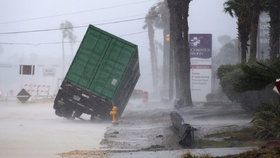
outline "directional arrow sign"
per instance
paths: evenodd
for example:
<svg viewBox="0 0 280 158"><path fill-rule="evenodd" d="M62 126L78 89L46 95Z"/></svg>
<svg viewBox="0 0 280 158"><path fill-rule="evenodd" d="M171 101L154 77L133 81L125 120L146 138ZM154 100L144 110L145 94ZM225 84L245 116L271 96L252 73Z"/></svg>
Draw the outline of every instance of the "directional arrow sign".
<svg viewBox="0 0 280 158"><path fill-rule="evenodd" d="M24 103L32 96L24 89L23 89L18 93L17 98L20 102Z"/></svg>

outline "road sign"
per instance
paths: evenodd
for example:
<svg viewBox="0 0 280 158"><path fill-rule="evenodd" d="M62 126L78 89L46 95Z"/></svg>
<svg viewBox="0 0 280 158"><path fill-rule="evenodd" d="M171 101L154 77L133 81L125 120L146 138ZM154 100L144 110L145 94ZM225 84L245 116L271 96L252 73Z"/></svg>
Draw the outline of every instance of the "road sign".
<svg viewBox="0 0 280 158"><path fill-rule="evenodd" d="M17 98L20 102L24 103L32 96L24 89L23 89L18 93Z"/></svg>

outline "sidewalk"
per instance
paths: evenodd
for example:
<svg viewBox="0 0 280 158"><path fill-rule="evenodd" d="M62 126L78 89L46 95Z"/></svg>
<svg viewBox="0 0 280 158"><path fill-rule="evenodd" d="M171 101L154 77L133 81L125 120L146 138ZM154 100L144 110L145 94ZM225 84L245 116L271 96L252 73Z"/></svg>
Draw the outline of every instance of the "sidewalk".
<svg viewBox="0 0 280 158"><path fill-rule="evenodd" d="M198 129L196 132L196 137L202 137L205 135L221 130L237 129L248 125L250 118L246 112L238 106L233 104L223 104L221 105L217 104L204 106L202 104L177 110L175 110L171 104L156 102L152 102L147 105L143 105L140 103L129 104L126 109L123 116L118 125L113 125L108 128L101 143L104 146L103 149L110 150L108 156L113 158L148 157L158 157L162 158L179 157L183 154L189 152L200 155L203 154L209 154L219 156L231 154L235 154L249 150L250 148L219 148L197 149L183 149L178 144L178 138L174 133L171 125L170 114L171 111L177 111L182 115L186 122Z"/></svg>
<svg viewBox="0 0 280 158"><path fill-rule="evenodd" d="M178 138L174 133L171 124L170 115L171 111L176 111L183 115L185 121L198 129L196 132L198 138L219 130L237 129L247 125L250 120L250 116L238 106L230 104L199 105L184 108L177 110L173 108L172 104L164 103L157 101L151 102L145 105L141 102L131 101L127 106L118 124L112 125L106 129L103 140L101 142L102 146L100 150L84 151L74 151L74 157L77 158L83 157L84 158L143 158L141 157L150 158L180 158L182 154L189 152L196 155L209 154L216 156L220 156L232 154L237 154L252 149L251 147L219 148L191 149L183 149L178 144ZM63 158L73 158L70 156L66 156Z"/></svg>
<svg viewBox="0 0 280 158"><path fill-rule="evenodd" d="M131 102L126 108L122 117L119 121L119 124L113 125L108 128L101 143L104 147L104 149L117 150L132 150L136 151L143 150L153 150L176 149L181 149L177 144L178 139L174 134L172 130L170 118L170 113L173 109L173 107L167 104L164 104L160 102L152 102L145 105L140 102Z"/></svg>

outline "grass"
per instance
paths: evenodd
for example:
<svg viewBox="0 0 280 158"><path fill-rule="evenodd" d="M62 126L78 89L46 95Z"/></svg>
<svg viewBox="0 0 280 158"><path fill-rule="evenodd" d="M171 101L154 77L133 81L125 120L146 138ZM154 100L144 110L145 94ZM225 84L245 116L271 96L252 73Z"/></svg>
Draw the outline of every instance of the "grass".
<svg viewBox="0 0 280 158"><path fill-rule="evenodd" d="M231 155L215 157L209 155L205 155L199 156L193 155L189 153L182 155L182 158L279 158L280 156L280 147L275 147L277 148L267 149L261 149L249 151L239 154L235 155Z"/></svg>
<svg viewBox="0 0 280 158"><path fill-rule="evenodd" d="M201 139L196 140L196 147L201 148L213 148L232 147L249 147L247 146L253 147L260 146L264 144L264 142L263 140L259 140L255 138L254 137L254 129L252 128L246 128L236 131L229 131L219 132L212 134L210 134Z"/></svg>
<svg viewBox="0 0 280 158"><path fill-rule="evenodd" d="M207 135L208 136L204 136L207 138L214 137L218 138L229 137L233 139L243 140L244 141L254 139L254 132L255 132L253 128L251 128L247 127L249 128L244 128L240 130L236 131L229 131L219 132Z"/></svg>
<svg viewBox="0 0 280 158"><path fill-rule="evenodd" d="M187 153L183 155L182 154L182 158L211 158L213 157L209 155L205 155L197 156L191 154L191 153Z"/></svg>

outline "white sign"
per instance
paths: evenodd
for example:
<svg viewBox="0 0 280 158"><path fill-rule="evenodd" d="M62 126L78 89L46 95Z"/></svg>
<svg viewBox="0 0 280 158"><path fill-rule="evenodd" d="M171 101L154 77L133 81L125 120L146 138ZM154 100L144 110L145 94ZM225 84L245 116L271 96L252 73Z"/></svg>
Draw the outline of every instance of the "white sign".
<svg viewBox="0 0 280 158"><path fill-rule="evenodd" d="M192 100L196 102L206 102L206 98L207 94L211 93L211 84L212 72L211 68L212 62L212 35L210 34L190 34L189 37L190 48L191 66L191 86Z"/></svg>
<svg viewBox="0 0 280 158"><path fill-rule="evenodd" d="M44 68L43 71L43 76L55 76L56 70L55 68Z"/></svg>

